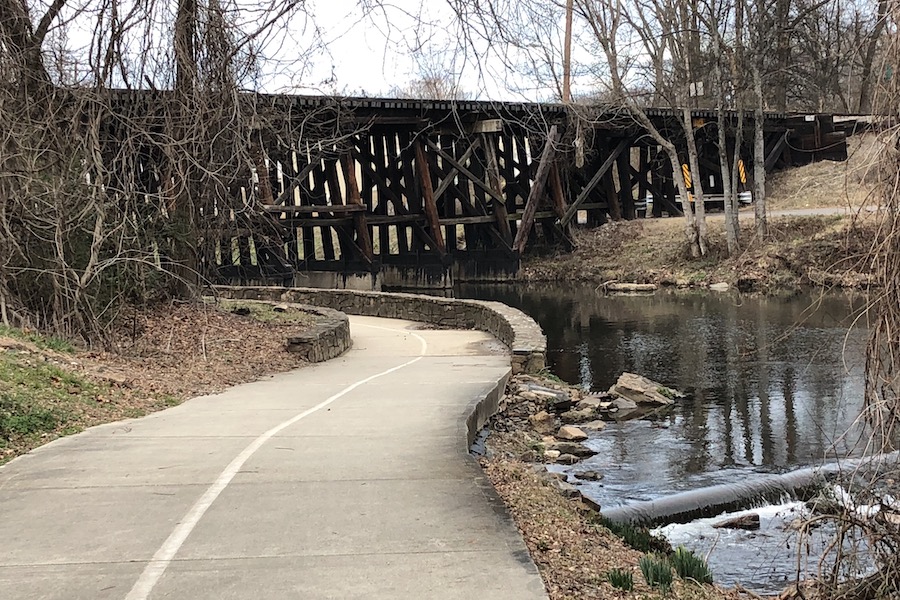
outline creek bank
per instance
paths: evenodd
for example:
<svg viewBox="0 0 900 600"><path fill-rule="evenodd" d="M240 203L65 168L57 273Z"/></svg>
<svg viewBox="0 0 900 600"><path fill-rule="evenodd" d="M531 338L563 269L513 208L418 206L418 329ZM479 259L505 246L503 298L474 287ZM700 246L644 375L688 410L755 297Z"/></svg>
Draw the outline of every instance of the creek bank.
<svg viewBox="0 0 900 600"><path fill-rule="evenodd" d="M797 291L809 286L865 289L875 283L873 264L865 259L878 232L879 216L871 214L856 215L796 216L774 217L770 219L770 239L761 244L754 240L752 219L744 218L741 226L742 252L729 258L726 250L723 220L709 219L709 254L701 259L691 258L686 250L683 233L683 220L678 218L648 219L614 222L592 229L577 229L575 236L575 251L548 256L534 256L524 259L519 278L524 281L538 282L557 281L590 283L608 291L637 293L652 292L655 287L687 289L704 288L716 291L736 290L769 294Z"/></svg>
<svg viewBox="0 0 900 600"><path fill-rule="evenodd" d="M497 412L488 423L490 434L485 441L486 454L480 458L481 465L513 517L545 582L550 598L554 600L619 598L636 600L658 596L645 584L638 563L644 553L629 546L606 526L598 512L599 506L581 494L578 483L602 481L603 473L575 468L572 484L564 473L553 473L547 470L546 463L579 458L560 451L594 452L581 439L583 434L602 431L606 424L600 417L613 418L612 397L607 395L586 395L580 390L556 380L539 376L517 375L510 380ZM744 597L737 591L682 581L677 577L669 598L689 600L735 599ZM633 574L634 590L628 592L611 587L607 575L614 568ZM573 426L562 422L561 415L573 411L593 412L593 421Z"/></svg>
<svg viewBox="0 0 900 600"><path fill-rule="evenodd" d="M676 400L685 397L680 392L636 374L624 372L608 392L587 394L576 388L552 380L522 375L513 378L507 388L507 392L500 404L500 419L492 419L493 424L507 432L519 431L534 436L534 441L518 455L527 462L543 462L573 465L582 459L594 456L597 452L584 443L590 438L589 434L603 431L609 422L636 418L660 411L674 404Z"/></svg>

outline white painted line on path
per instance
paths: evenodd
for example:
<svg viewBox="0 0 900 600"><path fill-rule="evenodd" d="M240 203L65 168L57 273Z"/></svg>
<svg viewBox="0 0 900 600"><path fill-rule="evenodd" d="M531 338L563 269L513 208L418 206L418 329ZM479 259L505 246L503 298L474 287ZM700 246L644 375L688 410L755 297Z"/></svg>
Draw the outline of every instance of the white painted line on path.
<svg viewBox="0 0 900 600"><path fill-rule="evenodd" d="M262 434L246 447L222 472L216 480L197 501L154 555L126 597L126 600L147 600L156 585L186 540L209 508L226 488L248 460L268 441L280 432L322 409L361 386L374 380L412 365L424 358L427 352L427 343L424 338L410 331L363 324L356 324L359 326L387 331L407 333L420 341L421 351L419 356L402 364L355 382L317 405L297 415Z"/></svg>

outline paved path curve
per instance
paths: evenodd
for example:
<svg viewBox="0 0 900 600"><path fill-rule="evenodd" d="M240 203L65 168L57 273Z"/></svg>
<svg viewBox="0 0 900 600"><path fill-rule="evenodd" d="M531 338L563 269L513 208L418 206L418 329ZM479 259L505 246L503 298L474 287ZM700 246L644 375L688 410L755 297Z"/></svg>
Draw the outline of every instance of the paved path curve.
<svg viewBox="0 0 900 600"><path fill-rule="evenodd" d="M353 350L338 359L195 400L146 418L104 426L49 444L0 468L0 599L85 599L89 600L202 599L531 599L546 598L542 583L515 527L465 447L465 415L508 373L509 357L496 340L480 332L420 330L410 322L352 316Z"/></svg>

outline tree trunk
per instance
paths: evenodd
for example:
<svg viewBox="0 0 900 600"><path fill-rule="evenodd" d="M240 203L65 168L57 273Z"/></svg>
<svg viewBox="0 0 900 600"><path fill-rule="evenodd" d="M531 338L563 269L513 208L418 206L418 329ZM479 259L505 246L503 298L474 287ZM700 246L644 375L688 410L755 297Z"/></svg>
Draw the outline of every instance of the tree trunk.
<svg viewBox="0 0 900 600"><path fill-rule="evenodd" d="M692 176L695 217L695 225L697 232L697 240L700 256L705 256L707 252L707 225L705 219L705 209L702 178L700 174L699 159L693 125L691 110L687 108L683 108L683 127L687 144L688 162Z"/></svg>
<svg viewBox="0 0 900 600"><path fill-rule="evenodd" d="M735 196L732 192L732 170L728 155L726 128L726 115L724 107L724 92L725 84L721 64L717 62L717 74L719 82L719 88L717 94L717 130L718 154L723 190L725 220L726 244L729 256L734 256L739 250L736 223L736 210Z"/></svg>
<svg viewBox="0 0 900 600"><path fill-rule="evenodd" d="M885 27L887 19L886 15L887 5L887 0L879 0L878 7L877 21L874 29L868 41L861 68L858 110L859 114L869 114L872 110L872 77L874 62L879 40Z"/></svg>
<svg viewBox="0 0 900 600"><path fill-rule="evenodd" d="M690 252L692 257L697 258L701 257L701 249L698 230L695 216L689 198L689 193L684 178L680 176L682 167L675 146L667 141L665 141L661 144L669 159L673 169L673 177L679 193L680 202L685 219L685 233Z"/></svg>
<svg viewBox="0 0 900 600"><path fill-rule="evenodd" d="M197 81L197 63L194 43L197 25L197 0L179 0L174 35L176 72L175 93L175 104L172 109L174 120L172 127L172 139L183 144L174 146L170 159L172 179L169 200L172 204L170 216L175 226L171 228L174 233L171 240L172 246L173 273L176 277L176 290L179 295L192 296L200 282L199 240L194 205L195 195L199 192L197 170L191 157L192 149L187 142L190 136L188 124L195 115L196 107L195 96Z"/></svg>
<svg viewBox="0 0 900 600"><path fill-rule="evenodd" d="M13 59L12 67L18 71L16 78L24 98L44 100L52 90L51 80L44 64L41 52L42 37L45 31L42 24L35 33L25 3L18 0L0 0L0 45L5 46ZM55 17L55 13L48 12L44 19ZM36 106L34 110L43 110Z"/></svg>
<svg viewBox="0 0 900 600"><path fill-rule="evenodd" d="M775 110L783 113L787 108L787 89L790 76L791 56L791 31L786 27L790 19L791 0L776 0L774 20L772 24L775 30L774 74L772 84L772 94ZM768 9L763 2L759 2L760 10L757 11L757 27L762 28L766 26L761 20L767 16ZM765 31L760 31L759 40L764 40ZM757 52L762 52L765 46L761 45L757 48Z"/></svg>
<svg viewBox="0 0 900 600"><path fill-rule="evenodd" d="M754 127L754 165L755 227L757 239L761 241L767 237L766 200L765 143L764 127L765 123L764 102L759 60L756 60L753 69L754 91L756 97Z"/></svg>

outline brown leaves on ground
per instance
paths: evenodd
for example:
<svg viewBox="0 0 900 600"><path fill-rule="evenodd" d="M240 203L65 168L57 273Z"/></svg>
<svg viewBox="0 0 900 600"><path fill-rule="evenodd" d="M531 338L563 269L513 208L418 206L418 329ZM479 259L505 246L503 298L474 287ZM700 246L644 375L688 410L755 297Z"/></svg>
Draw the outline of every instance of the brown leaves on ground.
<svg viewBox="0 0 900 600"><path fill-rule="evenodd" d="M499 494L505 502L523 536L531 554L540 571L552 599L625 598L629 595L611 586L606 580L606 574L610 569L627 565L633 568L636 585L641 576L637 566L641 554L626 547L617 537L601 526L590 524L575 502L564 498L524 463L500 459L482 461L483 468Z"/></svg>
<svg viewBox="0 0 900 600"><path fill-rule="evenodd" d="M26 340L8 336L0 337L0 365L6 374L0 382L0 392L6 394L8 407L0 401L0 409L14 411L7 417L16 418L16 430L0 437L0 463L59 437L96 425L140 416L175 405L193 396L219 392L231 386L256 380L264 376L297 368L306 364L299 356L286 350L286 338L311 326L316 319L306 313L289 308L287 314L260 320L258 315L239 316L217 306L200 303L173 303L133 312L115 322L112 335L117 352L86 351L70 353L51 350ZM26 417L30 418L27 431L21 424Z"/></svg>
<svg viewBox="0 0 900 600"><path fill-rule="evenodd" d="M645 584L638 565L641 553L629 547L602 525L595 523L596 514L579 500L567 499L549 485L548 480L539 476L528 464L515 460L497 458L482 460L482 467L513 517L540 572L551 600L614 599L646 599L663 597ZM669 597L698 600L733 599L742 597L739 593L710 586L700 586L693 583L676 581ZM632 571L635 588L631 593L612 587L607 580L607 572L616 568Z"/></svg>
<svg viewBox="0 0 900 600"><path fill-rule="evenodd" d="M231 386L255 380L265 375L293 369L306 364L298 356L285 350L286 339L308 327L313 321L312 317L289 321L269 320L264 322L250 315L239 316L214 305L195 303L176 303L133 313L119 320L116 326L117 353L90 353L85 358L85 365L101 376L123 379L133 386L148 392L175 396L181 399L200 394L219 392Z"/></svg>

